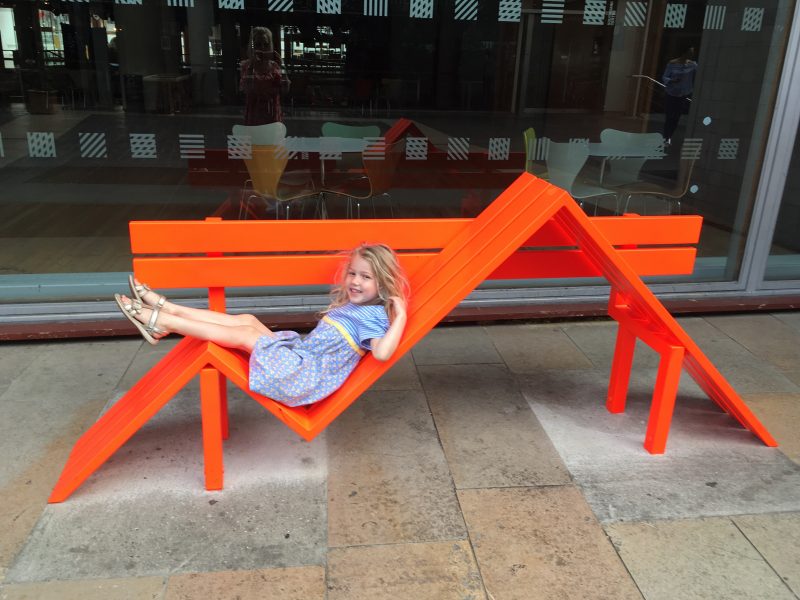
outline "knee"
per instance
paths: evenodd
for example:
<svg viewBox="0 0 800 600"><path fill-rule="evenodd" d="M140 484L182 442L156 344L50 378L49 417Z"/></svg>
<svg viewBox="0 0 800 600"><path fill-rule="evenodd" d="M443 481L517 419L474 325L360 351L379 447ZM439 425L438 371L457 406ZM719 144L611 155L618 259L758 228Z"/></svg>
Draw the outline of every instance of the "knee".
<svg viewBox="0 0 800 600"><path fill-rule="evenodd" d="M258 318L251 314L242 314L237 317L240 321L240 325L257 329L261 329L262 324Z"/></svg>

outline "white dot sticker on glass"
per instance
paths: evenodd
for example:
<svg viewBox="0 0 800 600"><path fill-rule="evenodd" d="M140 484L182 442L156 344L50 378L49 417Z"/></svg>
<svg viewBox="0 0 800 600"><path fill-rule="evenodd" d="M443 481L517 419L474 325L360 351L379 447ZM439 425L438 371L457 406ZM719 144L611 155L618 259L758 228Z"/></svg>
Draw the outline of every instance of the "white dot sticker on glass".
<svg viewBox="0 0 800 600"><path fill-rule="evenodd" d="M696 185L692 185L690 188L691 193L696 194L699 190L699 186L695 184Z"/></svg>
<svg viewBox="0 0 800 600"><path fill-rule="evenodd" d="M703 119L702 123L706 126L710 125L712 121L711 117L707 116Z"/></svg>

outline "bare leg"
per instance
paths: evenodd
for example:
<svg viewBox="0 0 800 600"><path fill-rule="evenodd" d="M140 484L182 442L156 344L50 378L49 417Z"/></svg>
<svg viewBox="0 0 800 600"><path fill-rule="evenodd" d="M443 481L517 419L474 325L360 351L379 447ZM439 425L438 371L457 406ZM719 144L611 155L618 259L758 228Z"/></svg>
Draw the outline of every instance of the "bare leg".
<svg viewBox="0 0 800 600"><path fill-rule="evenodd" d="M159 313L156 326L168 333L175 333L213 342L225 347L234 348L251 352L257 340L264 335L274 335L270 330L251 315L245 315L229 316L239 319L236 325L226 325L204 321L198 321L163 311ZM149 323L153 310L147 307L143 307L139 314L134 315L136 319L145 324ZM127 303L131 302L128 298L123 296L123 301ZM251 322L247 322L248 318Z"/></svg>
<svg viewBox="0 0 800 600"><path fill-rule="evenodd" d="M232 327L246 325L255 325L257 322L264 330L263 335L272 332L251 315L232 315L225 313L204 309L193 308L184 306L165 300L162 308L162 312L192 320L206 322ZM150 306L154 306L161 296L161 295L154 291L148 291L140 294L143 301ZM137 280L134 280L137 285L141 283Z"/></svg>

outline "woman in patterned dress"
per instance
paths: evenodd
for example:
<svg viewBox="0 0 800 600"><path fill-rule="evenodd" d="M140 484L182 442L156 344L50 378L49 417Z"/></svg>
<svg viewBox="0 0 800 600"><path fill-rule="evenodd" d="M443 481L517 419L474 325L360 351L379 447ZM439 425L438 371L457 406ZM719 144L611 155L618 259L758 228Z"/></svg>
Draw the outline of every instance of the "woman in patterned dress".
<svg viewBox="0 0 800 600"><path fill-rule="evenodd" d="M384 244L362 244L350 252L337 278L332 294L332 302L313 331L304 338L294 331L273 332L251 314L234 315L176 305L129 276L132 299L116 293L115 300L125 316L136 326L148 342L155 344L168 333L176 333L214 342L222 346L239 349L250 353L249 385L251 390L290 406L311 404L328 396L341 386L366 352L370 351L377 360L386 361L394 354L406 325L408 284L394 252Z"/></svg>

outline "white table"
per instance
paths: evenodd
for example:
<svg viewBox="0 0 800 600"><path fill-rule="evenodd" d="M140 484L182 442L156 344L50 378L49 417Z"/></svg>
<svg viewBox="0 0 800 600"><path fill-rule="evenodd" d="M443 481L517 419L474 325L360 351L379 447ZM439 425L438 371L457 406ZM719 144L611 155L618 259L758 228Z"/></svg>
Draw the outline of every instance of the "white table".
<svg viewBox="0 0 800 600"><path fill-rule="evenodd" d="M667 155L662 151L655 152L649 151L645 153L629 146L605 143L601 142L592 143L588 143L590 156L596 156L602 158L601 164L599 181L602 183L604 178L605 167L607 160L614 158L637 158L660 159Z"/></svg>

